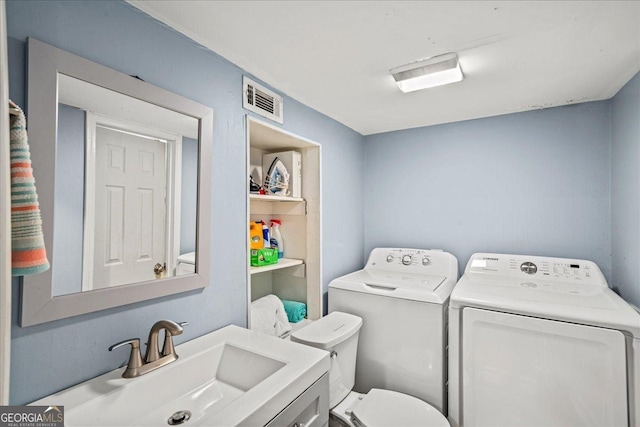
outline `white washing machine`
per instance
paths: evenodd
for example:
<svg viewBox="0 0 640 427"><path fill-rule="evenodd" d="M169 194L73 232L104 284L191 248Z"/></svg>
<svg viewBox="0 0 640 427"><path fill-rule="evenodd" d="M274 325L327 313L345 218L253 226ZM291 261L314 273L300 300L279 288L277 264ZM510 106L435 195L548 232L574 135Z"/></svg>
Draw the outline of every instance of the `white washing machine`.
<svg viewBox="0 0 640 427"><path fill-rule="evenodd" d="M640 314L611 290L597 265L590 261L515 255L489 254L474 254L468 262L463 276L452 293L450 302L449 373L449 421L453 427L505 426L532 427L548 426L577 427L636 427L640 425Z"/></svg>
<svg viewBox="0 0 640 427"><path fill-rule="evenodd" d="M355 391L366 394L373 388L381 388L411 395L427 402L446 415L446 376L447 306L450 294L457 280L458 270L457 259L449 253L433 250L388 248L376 248L371 253L364 269L333 280L329 285L329 312L338 311L354 314L363 319L358 348L356 366Z"/></svg>

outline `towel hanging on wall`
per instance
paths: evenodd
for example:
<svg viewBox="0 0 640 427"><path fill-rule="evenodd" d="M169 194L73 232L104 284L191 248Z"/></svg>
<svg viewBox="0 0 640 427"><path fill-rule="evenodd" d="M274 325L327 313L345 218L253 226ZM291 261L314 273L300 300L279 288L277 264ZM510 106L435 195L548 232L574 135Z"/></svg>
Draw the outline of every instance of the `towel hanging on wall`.
<svg viewBox="0 0 640 427"><path fill-rule="evenodd" d="M23 111L14 104L9 102L14 109L10 117L10 140L11 214L12 242L12 276L19 276L38 273L45 271L49 268L43 237L41 216L31 162L26 127L26 119Z"/></svg>

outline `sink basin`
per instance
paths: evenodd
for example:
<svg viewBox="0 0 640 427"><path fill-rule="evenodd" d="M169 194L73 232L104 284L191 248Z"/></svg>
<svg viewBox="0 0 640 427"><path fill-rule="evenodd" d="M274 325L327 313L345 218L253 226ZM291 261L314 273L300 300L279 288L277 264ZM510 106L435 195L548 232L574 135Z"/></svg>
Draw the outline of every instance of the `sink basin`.
<svg viewBox="0 0 640 427"><path fill-rule="evenodd" d="M216 359L215 380L221 383L237 389L244 392L252 388L284 366L284 362L251 352L245 349L228 344L224 344L219 352L220 354ZM205 364L211 362L205 361Z"/></svg>
<svg viewBox="0 0 640 427"><path fill-rule="evenodd" d="M183 426L208 426L265 425L285 407L329 370L328 352L267 336L236 326L229 326L175 347L179 360L133 380L120 378L124 367L32 403L34 405L65 405L65 426L157 426L168 425L167 420L176 412L189 410L191 417Z"/></svg>

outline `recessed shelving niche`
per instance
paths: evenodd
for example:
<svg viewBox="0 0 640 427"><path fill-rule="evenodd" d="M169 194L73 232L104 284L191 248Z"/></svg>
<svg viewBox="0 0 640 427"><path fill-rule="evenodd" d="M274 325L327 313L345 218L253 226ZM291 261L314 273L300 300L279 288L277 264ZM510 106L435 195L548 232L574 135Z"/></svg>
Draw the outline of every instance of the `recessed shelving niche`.
<svg viewBox="0 0 640 427"><path fill-rule="evenodd" d="M252 175L256 182L263 183L262 156L266 154L293 150L301 153L302 162L301 179L301 198L281 196L249 194L247 181L247 223L261 220L268 222L273 219L282 220L281 231L284 242L285 258L279 260L278 264L260 267L248 267L248 325L251 325L250 310L251 302L265 295L274 294L283 299L305 302L307 306L307 318L312 321L322 317L322 293L320 247L320 216L321 208L320 185L320 168L321 148L319 144L288 132L247 115L246 128L248 157L247 176ZM249 251L249 240L247 231L247 254Z"/></svg>

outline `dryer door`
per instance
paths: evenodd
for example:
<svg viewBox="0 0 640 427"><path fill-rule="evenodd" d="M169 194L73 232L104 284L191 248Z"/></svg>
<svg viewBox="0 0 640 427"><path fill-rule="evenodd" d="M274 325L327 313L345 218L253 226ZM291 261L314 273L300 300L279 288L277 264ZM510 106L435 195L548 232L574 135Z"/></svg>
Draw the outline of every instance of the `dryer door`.
<svg viewBox="0 0 640 427"><path fill-rule="evenodd" d="M465 307L462 322L462 424L466 427L486 426L525 427L554 426L577 427L628 426L625 337L620 331Z"/></svg>

